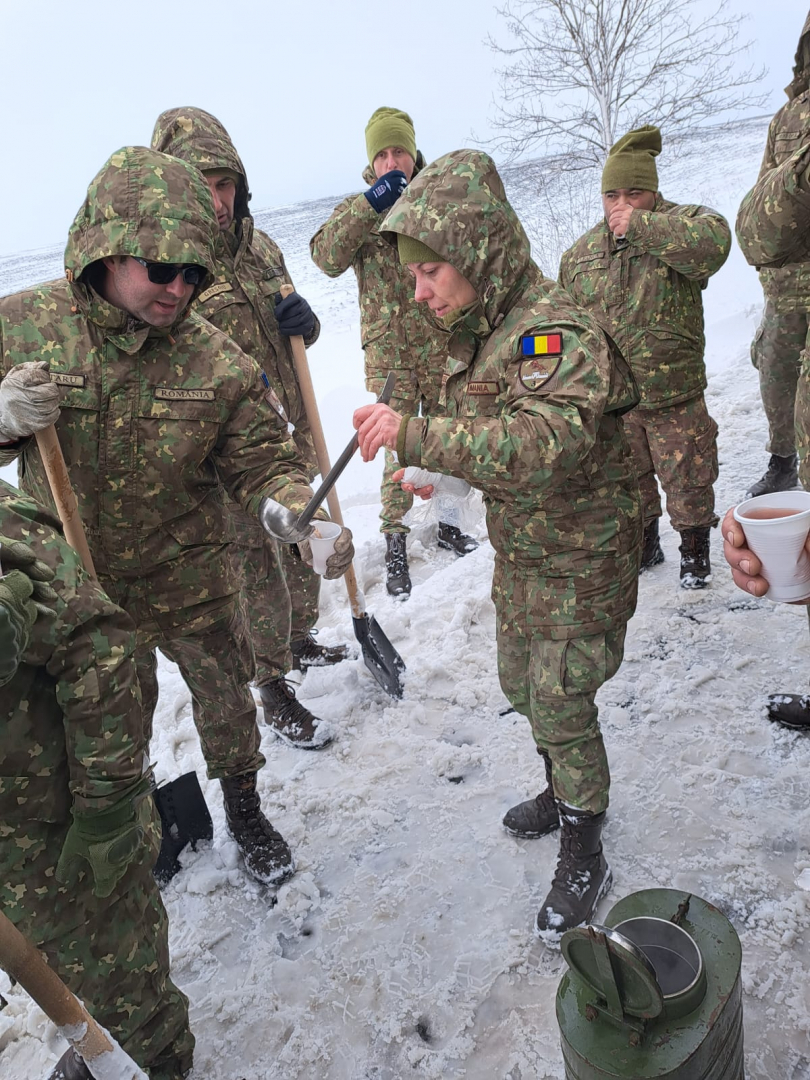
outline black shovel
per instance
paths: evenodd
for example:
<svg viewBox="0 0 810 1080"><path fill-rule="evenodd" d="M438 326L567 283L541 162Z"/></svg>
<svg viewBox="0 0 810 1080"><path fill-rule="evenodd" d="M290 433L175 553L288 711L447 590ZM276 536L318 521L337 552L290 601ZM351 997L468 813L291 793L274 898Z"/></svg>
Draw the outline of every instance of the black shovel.
<svg viewBox="0 0 810 1080"><path fill-rule="evenodd" d="M290 342L304 405L312 436L323 484L298 521L303 525L310 520L325 496L331 519L342 526L343 519L334 484L338 476L345 468L358 446L356 434L332 469L330 463L312 382L303 337L291 336ZM405 664L376 621L365 609L365 599L358 585L353 565L345 573L344 578L351 605L355 636L360 644L366 666L383 689L392 697L399 698L403 695L402 674L405 670ZM386 383L387 399L384 391L379 400L389 400L395 379L391 373ZM280 291L284 297L294 290L291 286L283 285Z"/></svg>

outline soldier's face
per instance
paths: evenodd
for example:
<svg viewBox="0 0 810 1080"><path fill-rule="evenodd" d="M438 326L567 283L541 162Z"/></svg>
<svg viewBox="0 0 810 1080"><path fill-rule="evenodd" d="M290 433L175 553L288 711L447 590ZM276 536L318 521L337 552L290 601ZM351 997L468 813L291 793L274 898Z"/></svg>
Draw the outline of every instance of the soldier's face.
<svg viewBox="0 0 810 1080"><path fill-rule="evenodd" d="M471 304L478 297L474 288L449 262L436 262L434 263L410 263L407 268L414 278L415 290L415 300L420 303L426 303L435 317L442 318L451 312Z"/></svg>
<svg viewBox="0 0 810 1080"><path fill-rule="evenodd" d="M399 147L392 146L379 151L374 160L373 165L376 177L378 178L393 170L400 170L405 174L407 182L411 181L415 167L415 161L407 151Z"/></svg>
<svg viewBox="0 0 810 1080"><path fill-rule="evenodd" d="M150 282L147 269L133 258L128 256L123 258L105 258L103 262L107 271L103 293L106 300L143 322L156 327L170 326L188 305L196 286L186 283L179 272L172 281L164 285Z"/></svg>
<svg viewBox="0 0 810 1080"><path fill-rule="evenodd" d="M231 175L226 173L213 171L203 174L211 193L219 226L222 231L227 230L233 222L236 193L236 183Z"/></svg>
<svg viewBox="0 0 810 1080"><path fill-rule="evenodd" d="M642 210L653 210L657 193L642 189L617 189L603 193L602 198L604 213L607 220L614 209L625 207Z"/></svg>

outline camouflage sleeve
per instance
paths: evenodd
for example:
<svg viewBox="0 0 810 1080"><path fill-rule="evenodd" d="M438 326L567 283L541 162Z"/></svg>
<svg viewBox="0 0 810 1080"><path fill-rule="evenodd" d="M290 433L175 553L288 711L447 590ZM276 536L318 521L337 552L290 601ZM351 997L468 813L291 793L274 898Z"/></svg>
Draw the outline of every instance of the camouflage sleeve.
<svg viewBox="0 0 810 1080"><path fill-rule="evenodd" d="M747 261L757 267L777 267L810 260L810 143L797 151L779 167L770 170L761 176L754 188L744 197L736 219L736 233L739 245Z"/></svg>
<svg viewBox="0 0 810 1080"><path fill-rule="evenodd" d="M569 263L571 256L570 248L568 251L564 252L561 258L558 274L558 284L563 288L568 290L570 284Z"/></svg>
<svg viewBox="0 0 810 1080"><path fill-rule="evenodd" d="M316 233L310 241L311 256L316 265L331 278L339 276L352 266L353 260L381 218L362 194L348 198L340 203L328 220Z"/></svg>
<svg viewBox="0 0 810 1080"><path fill-rule="evenodd" d="M134 627L131 621L85 573L77 555L57 531L56 521L26 498L7 489L0 506L3 532L31 545L39 557L56 571L53 587L59 598L51 604L57 618L40 618L34 625L24 662L44 668L55 687L56 698L62 712L72 797L77 810L103 809L120 799L144 775L145 749L140 693L133 659Z"/></svg>
<svg viewBox="0 0 810 1080"><path fill-rule="evenodd" d="M553 332L543 327L542 333L562 333L563 354L558 358L525 358L519 355L520 337L510 344L511 357L504 371L506 397L499 415L444 418L409 418L400 433L398 449L399 465L414 465L460 477L487 494L525 498L527 490L534 495L560 483L561 477L572 473L592 448L609 389L610 363L606 341L600 335L580 328L558 326Z"/></svg>
<svg viewBox="0 0 810 1080"><path fill-rule="evenodd" d="M254 231L253 245L263 258L280 265L283 275L283 281L296 288L280 247L264 232L258 229ZM313 311L315 322L312 332L303 339L307 348L314 344L320 335L321 325L317 316Z"/></svg>
<svg viewBox="0 0 810 1080"><path fill-rule="evenodd" d="M0 467L12 464L22 453L31 440L29 437L12 443L0 444ZM0 319L0 357L2 361L0 365L0 382L12 365L6 356L4 343L2 319Z"/></svg>
<svg viewBox="0 0 810 1080"><path fill-rule="evenodd" d="M215 451L215 460L217 471L229 495L248 512L256 514L263 497L273 498L297 513L302 511L312 494L305 473L306 467L284 422L267 397L272 392L263 385L258 364L243 354L241 360L245 381L245 391L223 426Z"/></svg>
<svg viewBox="0 0 810 1080"><path fill-rule="evenodd" d="M652 255L688 279L705 280L720 269L728 257L731 245L731 233L727 220L717 212L702 206L676 206L670 212L632 211L626 237L631 244Z"/></svg>

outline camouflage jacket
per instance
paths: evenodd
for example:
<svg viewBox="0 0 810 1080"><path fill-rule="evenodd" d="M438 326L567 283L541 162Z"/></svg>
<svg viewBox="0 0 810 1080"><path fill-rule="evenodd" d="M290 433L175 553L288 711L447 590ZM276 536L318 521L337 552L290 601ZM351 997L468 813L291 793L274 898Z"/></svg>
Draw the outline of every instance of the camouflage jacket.
<svg viewBox="0 0 810 1080"><path fill-rule="evenodd" d="M810 141L810 14L808 14L800 38L795 59L793 80L786 90L788 101L775 115L769 126L767 141L758 179L762 181L767 174L788 162L804 146ZM783 267L762 269L760 276L765 296L772 301L776 314L788 314L810 310L810 260Z"/></svg>
<svg viewBox="0 0 810 1080"><path fill-rule="evenodd" d="M196 310L230 338L262 367L289 420L295 428L293 438L312 476L317 471L313 445L288 338L280 334L275 314L275 299L283 284L293 284L280 249L266 234L256 228L248 209L249 187L244 167L225 128L217 119L200 109L183 108L165 111L158 119L152 138L152 148L186 161L203 171L226 169L238 175L234 222L229 230L218 235L215 248L214 282L199 294L195 302ZM316 317L315 327L305 342L308 347L318 340L320 325Z"/></svg>
<svg viewBox="0 0 810 1080"><path fill-rule="evenodd" d="M797 150L781 165L765 173L743 200L737 216L736 231L739 244L748 262L759 267L795 266L798 276L810 265L810 131L807 142Z"/></svg>
<svg viewBox="0 0 810 1080"><path fill-rule="evenodd" d="M543 606L526 613L528 628L562 639L603 631L607 623L630 616L635 605L640 529L639 494L619 415L639 401L631 372L588 314L577 308L568 295L543 276L530 257L530 244L510 204L491 158L479 151L461 150L437 160L408 189L387 216L381 229L419 239L448 261L475 287L479 301L459 314L445 332L447 417L404 418L397 448L400 464L417 465L463 478L483 492L490 538L498 556L496 575L503 573L505 564L522 564L544 579Z"/></svg>
<svg viewBox="0 0 810 1080"><path fill-rule="evenodd" d="M366 388L378 394L388 372L392 370L397 374L396 394L400 397L416 397L414 371L420 369L420 382L433 388L438 398L443 370L443 346L439 335L413 299L413 282L406 268L400 264L397 255L381 237L378 229L381 219L363 193L347 198L337 206L329 219L317 232L310 242L311 257L318 267L330 277L338 277L351 267L356 275L359 295L361 328L361 342L365 357ZM363 181L370 186L376 178L370 166L363 173ZM419 154L414 178L425 163Z"/></svg>
<svg viewBox="0 0 810 1080"><path fill-rule="evenodd" d="M641 395L640 408L659 408L682 402L698 395L707 386L704 359L705 342L701 291L728 257L731 241L729 225L721 215L703 206L673 204L657 195L653 211L633 211L624 243L618 244L603 220L580 238L562 257L558 280L580 306L589 311L605 331L615 340L633 370Z"/></svg>
<svg viewBox="0 0 810 1080"><path fill-rule="evenodd" d="M18 671L0 694L0 908L14 920L17 908L30 910L34 898L26 896L24 880L41 853L39 837L69 823L71 806L82 812L104 809L124 796L141 779L147 764L138 683L132 656L135 636L132 622L86 575L76 554L60 535L58 520L0 480L0 533L29 544L40 558L55 570L56 618L38 618ZM37 893L43 918L51 916L51 898L42 887ZM51 878L50 892L65 894L67 889L57 887Z"/></svg>
<svg viewBox="0 0 810 1080"><path fill-rule="evenodd" d="M224 544L229 525L224 492L252 514L266 495L300 511L310 494L299 457L260 377L259 367L230 340L194 312L183 312L172 327L156 330L103 300L86 278L86 268L109 253L211 266L210 245L215 224L210 196L200 174L186 164L137 147L113 156L96 179L71 231L65 258L70 280L46 284L0 300L0 369L37 358L49 361L52 379L63 388L62 409L57 429L97 569L109 590L115 580L148 582L150 616L167 631L188 621L188 608L238 591ZM42 504L52 506L46 475L34 439L0 449L0 465L20 455L20 485ZM171 217L156 176L176 188L174 199L194 195L195 204Z"/></svg>

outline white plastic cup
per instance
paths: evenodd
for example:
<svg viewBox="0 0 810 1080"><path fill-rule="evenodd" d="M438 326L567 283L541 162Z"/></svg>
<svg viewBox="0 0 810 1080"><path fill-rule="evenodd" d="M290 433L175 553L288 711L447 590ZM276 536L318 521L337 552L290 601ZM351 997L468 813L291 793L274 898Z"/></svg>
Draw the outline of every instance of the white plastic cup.
<svg viewBox="0 0 810 1080"><path fill-rule="evenodd" d="M313 525L318 535L313 532L308 538L313 556L313 570L322 577L326 572L326 563L328 559L335 551L335 542L342 530L339 524L331 522L315 521Z"/></svg>
<svg viewBox="0 0 810 1080"><path fill-rule="evenodd" d="M734 517L744 530L748 546L762 563L762 575L770 583L765 598L777 602L793 602L810 599L810 558L805 546L810 527L810 492L796 490L765 495L746 500L735 508ZM767 511L788 511L775 517L760 516Z"/></svg>

